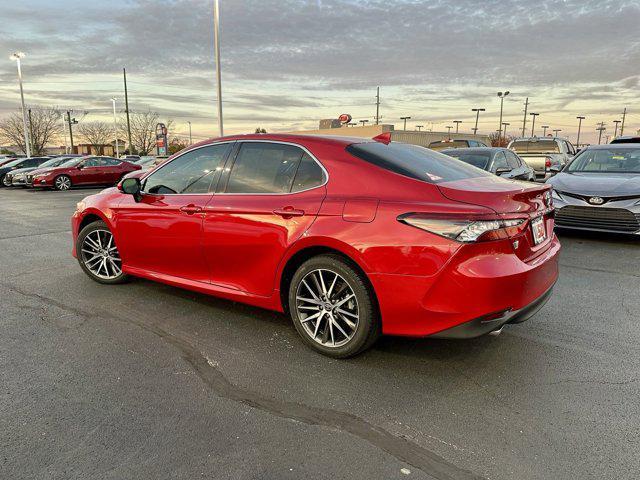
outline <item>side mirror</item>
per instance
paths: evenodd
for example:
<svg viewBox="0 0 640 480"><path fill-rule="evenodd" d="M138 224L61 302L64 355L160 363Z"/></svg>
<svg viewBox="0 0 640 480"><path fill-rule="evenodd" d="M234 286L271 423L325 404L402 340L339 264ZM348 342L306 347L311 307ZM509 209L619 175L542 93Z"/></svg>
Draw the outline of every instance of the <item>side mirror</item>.
<svg viewBox="0 0 640 480"><path fill-rule="evenodd" d="M496 172L496 175L500 176L504 174L509 173L513 170L512 169L504 167L500 167L502 168L497 168L495 174Z"/></svg>
<svg viewBox="0 0 640 480"><path fill-rule="evenodd" d="M129 194L133 196L135 201L138 202L142 199L141 190L141 184L139 178L125 178L118 186L119 190L126 194Z"/></svg>
<svg viewBox="0 0 640 480"><path fill-rule="evenodd" d="M559 165L551 165L553 166L549 167L549 171L555 174L560 172L561 170L562 172L563 167Z"/></svg>

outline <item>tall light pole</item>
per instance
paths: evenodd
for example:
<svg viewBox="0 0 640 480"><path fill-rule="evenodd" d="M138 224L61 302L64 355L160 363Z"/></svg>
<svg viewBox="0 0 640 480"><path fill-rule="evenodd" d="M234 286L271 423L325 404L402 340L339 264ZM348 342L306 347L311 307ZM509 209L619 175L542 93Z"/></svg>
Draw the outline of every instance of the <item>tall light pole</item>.
<svg viewBox="0 0 640 480"><path fill-rule="evenodd" d="M503 130L503 138L506 145L507 127L511 124L507 122L506 122L502 122Z"/></svg>
<svg viewBox="0 0 640 480"><path fill-rule="evenodd" d="M359 120L359 124L360 122L364 128L365 124L369 122L370 121L366 119L362 120Z"/></svg>
<svg viewBox="0 0 640 480"><path fill-rule="evenodd" d="M453 127L454 126L447 126L444 128L447 128L448 132L448 138L450 141L451 137L451 131Z"/></svg>
<svg viewBox="0 0 640 480"><path fill-rule="evenodd" d="M24 133L24 137L26 153L27 157L31 157L31 152L30 139L28 133L26 114L25 103L24 98L22 78L21 67L21 59L25 57L25 54L22 52L16 52L10 55L10 59L16 61L21 99L21 103L23 122Z"/></svg>
<svg viewBox="0 0 640 480"><path fill-rule="evenodd" d="M618 127L621 122L621 120L615 120L612 122L616 125L615 126L614 138L613 136L614 140L617 136Z"/></svg>
<svg viewBox="0 0 640 480"><path fill-rule="evenodd" d="M116 99L117 98L113 97L111 98L113 110L114 132L115 139L116 153L116 158L120 158L119 149L118 130L117 126L116 107Z"/></svg>
<svg viewBox="0 0 640 480"><path fill-rule="evenodd" d="M555 129L553 130L554 134L554 137L557 137L559 132L563 131L561 130L563 129Z"/></svg>
<svg viewBox="0 0 640 480"><path fill-rule="evenodd" d="M621 137L624 133L624 129L626 116L627 112L627 108L625 107L622 114L622 121L620 133Z"/></svg>
<svg viewBox="0 0 640 480"><path fill-rule="evenodd" d="M541 126L543 129L543 136L546 137L546 132L549 127L549 125L543 125Z"/></svg>
<svg viewBox="0 0 640 480"><path fill-rule="evenodd" d="M455 133L458 134L459 132L459 124L463 123L463 122L459 120L455 120L452 122L456 124L456 129Z"/></svg>
<svg viewBox="0 0 640 480"><path fill-rule="evenodd" d="M419 131L421 131L421 128L425 127L423 126L425 125L416 125L416 129Z"/></svg>
<svg viewBox="0 0 640 480"><path fill-rule="evenodd" d="M582 120L583 120L587 117L582 116L578 116L575 118L579 120L579 124L578 129L576 143L576 147L579 148L579 142L580 138L581 126Z"/></svg>
<svg viewBox="0 0 640 480"><path fill-rule="evenodd" d="M224 136L223 124L222 101L221 74L220 51L220 42L219 35L220 37L219 20L219 0L214 0L214 44L216 68L217 88L217 101L218 117L219 135Z"/></svg>
<svg viewBox="0 0 640 480"><path fill-rule="evenodd" d="M531 116L533 117L532 122L532 129L531 134L532 138L534 135L535 127L535 123L536 117L540 114L538 113L531 112L530 115Z"/></svg>
<svg viewBox="0 0 640 480"><path fill-rule="evenodd" d="M506 91L504 92L498 92L497 95L500 99L501 103L500 108L499 132L499 141L502 134L502 128L503 110L503 106L504 98L509 95L510 91Z"/></svg>
<svg viewBox="0 0 640 480"><path fill-rule="evenodd" d="M473 129L474 135L477 135L478 126L479 116L480 112L482 112L486 110L483 108L473 108L472 111L477 113L476 114L475 126Z"/></svg>
<svg viewBox="0 0 640 480"><path fill-rule="evenodd" d="M407 120L412 118L410 117L412 116L404 116L399 118L404 121L404 125L403 130L406 131L406 128Z"/></svg>
<svg viewBox="0 0 640 480"><path fill-rule="evenodd" d="M191 121L187 121L187 122L189 126L189 145L192 145L192 128Z"/></svg>

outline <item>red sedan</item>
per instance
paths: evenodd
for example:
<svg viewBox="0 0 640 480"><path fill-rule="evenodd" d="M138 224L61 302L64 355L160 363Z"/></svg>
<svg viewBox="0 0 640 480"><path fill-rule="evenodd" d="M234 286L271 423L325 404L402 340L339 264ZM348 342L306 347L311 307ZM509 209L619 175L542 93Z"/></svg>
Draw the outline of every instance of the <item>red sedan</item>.
<svg viewBox="0 0 640 480"><path fill-rule="evenodd" d="M58 190L67 190L74 186L105 185L114 185L128 173L133 171L140 170L141 166L128 162L110 157L98 156L89 156L70 160L57 167L39 170L32 172L27 177L27 184L39 188L54 188Z"/></svg>
<svg viewBox="0 0 640 480"><path fill-rule="evenodd" d="M117 187L83 199L73 217L74 253L86 274L100 283L120 283L132 275L287 313L305 342L326 355L345 358L365 350L381 334L467 338L499 330L506 324L523 322L544 305L557 278L560 245L554 233L553 209L549 186L505 180L427 148L392 142L384 135L373 140L273 134L226 137L204 142L180 153L141 178L127 178Z"/></svg>

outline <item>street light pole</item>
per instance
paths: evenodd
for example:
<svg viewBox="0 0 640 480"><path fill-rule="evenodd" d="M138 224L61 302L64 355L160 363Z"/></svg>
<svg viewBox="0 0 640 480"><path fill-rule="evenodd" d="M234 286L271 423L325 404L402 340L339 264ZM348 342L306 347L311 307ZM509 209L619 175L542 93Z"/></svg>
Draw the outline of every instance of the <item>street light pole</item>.
<svg viewBox="0 0 640 480"><path fill-rule="evenodd" d="M541 126L543 129L543 136L546 137L546 132L549 127L548 125L543 125Z"/></svg>
<svg viewBox="0 0 640 480"><path fill-rule="evenodd" d="M578 129L576 143L576 147L579 148L579 142L580 138L581 126L582 120L583 120L587 117L582 116L578 116L575 118L579 120L579 124Z"/></svg>
<svg viewBox="0 0 640 480"><path fill-rule="evenodd" d="M532 129L531 134L532 138L534 135L535 127L535 123L536 117L540 114L538 113L531 112L530 115L533 117L532 122Z"/></svg>
<svg viewBox="0 0 640 480"><path fill-rule="evenodd" d="M452 122L456 124L456 132L454 133L458 134L459 132L459 124L460 124L463 122L459 120L455 120Z"/></svg>
<svg viewBox="0 0 640 480"><path fill-rule="evenodd" d="M502 122L503 130L503 138L506 145L507 139L506 141L507 131L507 127L511 124L507 122Z"/></svg>
<svg viewBox="0 0 640 480"><path fill-rule="evenodd" d="M473 129L474 135L477 135L478 126L479 116L480 112L486 110L483 108L473 108L472 111L477 113L476 114L475 126Z"/></svg>
<svg viewBox="0 0 640 480"><path fill-rule="evenodd" d="M451 129L454 127L452 126L448 126L444 127L447 128L448 132L448 139L451 140Z"/></svg>
<svg viewBox="0 0 640 480"><path fill-rule="evenodd" d="M606 130L606 127L604 127L604 122L600 122L598 125L600 126L595 130L599 131L599 135L598 144L601 144L602 133Z"/></svg>
<svg viewBox="0 0 640 480"><path fill-rule="evenodd" d="M187 121L187 122L189 126L189 145L192 145L192 130L191 121Z"/></svg>
<svg viewBox="0 0 640 480"><path fill-rule="evenodd" d="M25 54L22 52L16 52L10 55L10 59L16 61L17 65L17 69L19 84L21 99L21 103L23 122L24 134L25 148L27 157L31 157L31 152L30 139L28 133L26 114L25 103L24 98L22 77L21 68L21 58L25 58Z"/></svg>
<svg viewBox="0 0 640 480"><path fill-rule="evenodd" d="M419 131L421 131L421 128L425 127L423 126L425 125L416 125L416 129Z"/></svg>
<svg viewBox="0 0 640 480"><path fill-rule="evenodd" d="M66 127L66 119L64 113L61 117L62 123L62 129L64 137L65 147L65 153L69 153L69 149L67 140Z"/></svg>
<svg viewBox="0 0 640 480"><path fill-rule="evenodd" d="M359 123L362 123L363 128L367 122L368 124L369 120L363 119L364 120L359 120Z"/></svg>
<svg viewBox="0 0 640 480"><path fill-rule="evenodd" d="M118 130L117 126L116 109L116 99L117 98L113 97L111 98L113 110L114 132L116 148L116 158L120 158L119 149Z"/></svg>
<svg viewBox="0 0 640 480"><path fill-rule="evenodd" d="M559 132L563 131L561 130L563 129L555 129L553 130L554 134L554 137L557 137Z"/></svg>
<svg viewBox="0 0 640 480"><path fill-rule="evenodd" d="M404 125L403 130L406 131L406 128L407 120L412 118L410 117L412 116L407 116L403 117L400 117L400 119L404 121Z"/></svg>
<svg viewBox="0 0 640 480"><path fill-rule="evenodd" d="M503 105L504 99L508 94L509 96L509 91L505 91L504 93L502 92L498 92L497 95L500 98L501 102L500 110L499 131L499 135L498 139L500 142L500 138L502 135L502 129L503 109Z"/></svg>
<svg viewBox="0 0 640 480"><path fill-rule="evenodd" d="M217 102L218 118L219 136L224 136L223 124L222 101L221 74L220 51L220 42L219 35L220 37L219 24L219 0L214 0L214 44L216 68L217 88Z"/></svg>

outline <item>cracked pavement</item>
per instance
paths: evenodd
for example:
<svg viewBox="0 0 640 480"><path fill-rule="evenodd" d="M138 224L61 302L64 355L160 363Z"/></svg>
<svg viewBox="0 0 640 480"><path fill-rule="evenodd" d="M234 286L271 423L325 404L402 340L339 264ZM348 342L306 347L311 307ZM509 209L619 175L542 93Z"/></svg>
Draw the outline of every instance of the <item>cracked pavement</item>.
<svg viewBox="0 0 640 480"><path fill-rule="evenodd" d="M640 468L640 332L638 311L640 306L640 239L594 235L562 234L561 276L551 301L531 321L505 329L502 335L466 341L384 338L370 352L349 361L330 360L305 348L287 319L282 315L142 280L119 286L98 285L86 277L70 254L69 217L77 201L94 190L52 192L0 189L0 457L0 478L24 479L109 478L192 478L239 479L358 478L632 479Z"/></svg>

